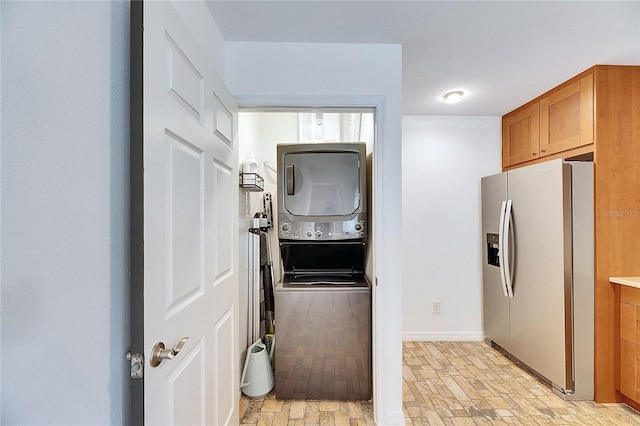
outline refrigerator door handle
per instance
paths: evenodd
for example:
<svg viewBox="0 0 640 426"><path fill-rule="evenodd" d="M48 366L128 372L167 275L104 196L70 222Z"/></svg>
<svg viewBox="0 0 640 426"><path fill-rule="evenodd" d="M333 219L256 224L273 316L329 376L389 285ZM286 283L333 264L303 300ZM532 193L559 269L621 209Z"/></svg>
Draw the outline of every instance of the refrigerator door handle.
<svg viewBox="0 0 640 426"><path fill-rule="evenodd" d="M500 216L499 231L498 254L499 262L499 266L501 281L503 292L505 297L509 297L507 289L507 284L505 276L505 263L504 248L505 248L504 241L504 231L505 219L506 207L507 201L502 201Z"/></svg>
<svg viewBox="0 0 640 426"><path fill-rule="evenodd" d="M504 262L504 277L506 284L506 291L509 298L514 298L513 294L512 271L510 263L511 257L510 244L511 222L512 200L507 200L506 204L503 237L503 255L500 260L501 266Z"/></svg>

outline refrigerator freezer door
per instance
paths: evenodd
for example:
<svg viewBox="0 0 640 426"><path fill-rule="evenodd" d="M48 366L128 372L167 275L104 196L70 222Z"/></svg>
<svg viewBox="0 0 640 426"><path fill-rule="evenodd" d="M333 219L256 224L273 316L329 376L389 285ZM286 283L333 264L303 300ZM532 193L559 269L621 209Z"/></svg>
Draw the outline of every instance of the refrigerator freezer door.
<svg viewBox="0 0 640 426"><path fill-rule="evenodd" d="M485 337L508 351L510 346L509 339L509 298L504 296L504 288L501 277L501 268L495 265L495 261L490 261L489 246L487 234L500 234L500 225L501 207L506 199L507 179L506 173L483 178L481 182L482 190L482 216L483 266L483 317ZM498 263L502 264L503 260L498 258Z"/></svg>
<svg viewBox="0 0 640 426"><path fill-rule="evenodd" d="M571 181L570 166L558 159L536 165L510 171L508 178L508 197L513 200L512 209L513 241L514 247L513 296L510 307L511 331L511 354L561 389L572 389L572 356L571 314L572 310L571 279Z"/></svg>

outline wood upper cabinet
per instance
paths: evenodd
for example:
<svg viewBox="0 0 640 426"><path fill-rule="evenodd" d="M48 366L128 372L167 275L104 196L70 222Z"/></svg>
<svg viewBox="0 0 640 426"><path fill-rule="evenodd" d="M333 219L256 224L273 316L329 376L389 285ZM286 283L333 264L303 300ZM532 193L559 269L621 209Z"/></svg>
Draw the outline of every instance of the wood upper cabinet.
<svg viewBox="0 0 640 426"><path fill-rule="evenodd" d="M539 154L539 103L534 103L519 109L503 117L502 128L503 145L502 149L503 167L528 161L538 158Z"/></svg>
<svg viewBox="0 0 640 426"><path fill-rule="evenodd" d="M594 104L593 99L593 74L589 74L563 88L543 97L540 101L540 155L545 156L593 143Z"/></svg>
<svg viewBox="0 0 640 426"><path fill-rule="evenodd" d="M504 169L538 160L541 161L559 157L578 155L592 150L583 148L594 143L594 77L592 72L564 84L504 116L502 122L502 164Z"/></svg>

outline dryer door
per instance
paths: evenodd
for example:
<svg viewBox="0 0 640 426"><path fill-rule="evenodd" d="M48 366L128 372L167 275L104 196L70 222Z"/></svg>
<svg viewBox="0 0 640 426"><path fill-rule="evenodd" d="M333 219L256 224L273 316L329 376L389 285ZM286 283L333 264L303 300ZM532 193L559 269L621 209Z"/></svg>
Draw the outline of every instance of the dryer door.
<svg viewBox="0 0 640 426"><path fill-rule="evenodd" d="M284 203L284 208L288 213L298 216L343 216L350 215L356 212L360 206L361 202L360 169L359 155L355 152L297 152L284 155L284 175L282 179Z"/></svg>

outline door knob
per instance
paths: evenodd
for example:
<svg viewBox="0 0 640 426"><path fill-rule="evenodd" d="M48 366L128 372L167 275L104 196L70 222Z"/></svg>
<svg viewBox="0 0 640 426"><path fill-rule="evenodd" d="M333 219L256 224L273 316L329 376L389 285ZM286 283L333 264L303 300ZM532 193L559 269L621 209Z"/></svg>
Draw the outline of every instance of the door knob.
<svg viewBox="0 0 640 426"><path fill-rule="evenodd" d="M188 339L188 337L183 337L177 344L174 348L170 348L166 349L164 342L157 342L154 346L152 350L152 356L150 362L151 367L157 367L164 360L170 360L174 358L181 350L184 345Z"/></svg>

